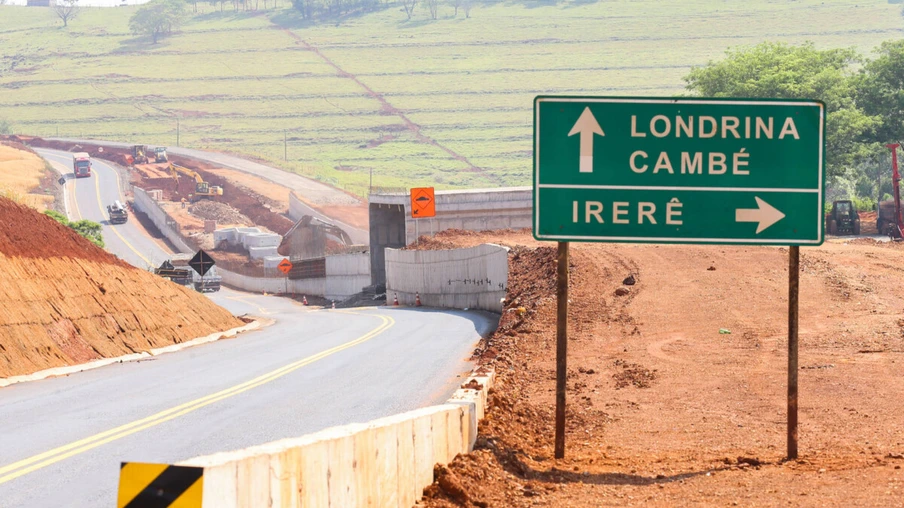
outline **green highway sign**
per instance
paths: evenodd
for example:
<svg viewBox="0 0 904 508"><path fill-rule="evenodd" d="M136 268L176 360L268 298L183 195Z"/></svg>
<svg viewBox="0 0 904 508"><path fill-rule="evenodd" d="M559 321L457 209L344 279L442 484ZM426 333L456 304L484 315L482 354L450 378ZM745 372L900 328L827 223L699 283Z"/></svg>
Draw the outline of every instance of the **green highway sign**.
<svg viewBox="0 0 904 508"><path fill-rule="evenodd" d="M576 241L738 244L819 245L824 241L824 158L825 104L811 100L569 97L539 96L534 101L534 235L537 240Z"/></svg>

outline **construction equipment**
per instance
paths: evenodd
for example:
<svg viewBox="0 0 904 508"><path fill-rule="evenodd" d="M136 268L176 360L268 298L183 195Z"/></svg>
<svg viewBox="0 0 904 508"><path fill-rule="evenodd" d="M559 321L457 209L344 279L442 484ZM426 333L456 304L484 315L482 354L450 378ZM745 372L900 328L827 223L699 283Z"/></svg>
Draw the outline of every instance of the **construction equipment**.
<svg viewBox="0 0 904 508"><path fill-rule="evenodd" d="M897 157L897 148L900 144L889 144L885 146L890 149L892 153L893 186L894 198L892 201L884 201L880 203L878 207L877 228L878 233L887 235L893 239L900 240L904 237L901 232L904 231L904 217L902 217L900 190L900 182L901 178L898 170Z"/></svg>
<svg viewBox="0 0 904 508"><path fill-rule="evenodd" d="M165 147L154 147L155 163L163 163L168 162L168 158L167 153Z"/></svg>
<svg viewBox="0 0 904 508"><path fill-rule="evenodd" d="M352 245L352 241L350 237L343 229L336 225L322 220L309 215L304 215L299 221L285 236L289 236L294 229L298 227L314 227L341 240L344 245L348 246Z"/></svg>
<svg viewBox="0 0 904 508"><path fill-rule="evenodd" d="M192 203L200 199L209 198L223 195L223 189L219 186L211 185L202 178L200 174L188 168L171 163L169 163L169 170L174 179L178 182L178 175L182 174L194 179L196 183L195 191L192 197Z"/></svg>
<svg viewBox="0 0 904 508"><path fill-rule="evenodd" d="M131 148L132 164L146 164L149 162L147 154L148 153L147 146L143 145L133 145Z"/></svg>
<svg viewBox="0 0 904 508"><path fill-rule="evenodd" d="M196 291L204 293L205 292L216 292L220 290L221 286L222 278L218 276L206 275L205 276L194 281L194 287Z"/></svg>
<svg viewBox="0 0 904 508"><path fill-rule="evenodd" d="M860 235L860 218L852 201L848 200L838 200L833 202L831 212L826 218L826 229L829 235Z"/></svg>
<svg viewBox="0 0 904 508"><path fill-rule="evenodd" d="M122 204L118 199L112 205L108 205L107 209L109 216L109 222L112 224L122 224L128 222L128 212L126 206Z"/></svg>
<svg viewBox="0 0 904 508"><path fill-rule="evenodd" d="M73 171L76 178L87 177L91 177L91 168L92 164L89 154L84 152L77 152L72 154L73 160Z"/></svg>
<svg viewBox="0 0 904 508"><path fill-rule="evenodd" d="M177 268L170 260L167 260L162 263L159 268L155 269L154 273L175 283L184 286L192 283L193 277L193 271L187 266Z"/></svg>

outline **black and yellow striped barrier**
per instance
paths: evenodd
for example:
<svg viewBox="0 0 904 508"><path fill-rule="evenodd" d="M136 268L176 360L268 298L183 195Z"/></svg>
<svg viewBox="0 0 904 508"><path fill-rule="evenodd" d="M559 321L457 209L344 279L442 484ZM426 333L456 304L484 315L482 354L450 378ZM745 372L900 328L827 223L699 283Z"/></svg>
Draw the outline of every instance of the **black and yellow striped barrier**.
<svg viewBox="0 0 904 508"><path fill-rule="evenodd" d="M202 508L203 468L162 464L123 462L121 466L117 508Z"/></svg>

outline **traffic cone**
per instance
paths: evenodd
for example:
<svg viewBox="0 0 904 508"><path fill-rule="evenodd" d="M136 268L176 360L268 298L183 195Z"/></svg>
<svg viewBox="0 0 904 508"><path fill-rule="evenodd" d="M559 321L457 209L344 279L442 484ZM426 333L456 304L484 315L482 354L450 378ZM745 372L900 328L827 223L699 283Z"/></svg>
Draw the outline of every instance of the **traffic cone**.
<svg viewBox="0 0 904 508"><path fill-rule="evenodd" d="M419 292L416 292L416 300L415 305L418 307L422 306L421 305L421 301L419 296Z"/></svg>
<svg viewBox="0 0 904 508"><path fill-rule="evenodd" d="M399 300L398 302L397 292L394 296L393 306L399 306Z"/></svg>
<svg viewBox="0 0 904 508"><path fill-rule="evenodd" d="M331 308L333 309L337 308L335 306L335 301L332 301L332 305Z"/></svg>
<svg viewBox="0 0 904 508"><path fill-rule="evenodd" d="M303 295L303 302L302 302L304 306L307 306L308 304L308 300L307 302L306 296Z"/></svg>

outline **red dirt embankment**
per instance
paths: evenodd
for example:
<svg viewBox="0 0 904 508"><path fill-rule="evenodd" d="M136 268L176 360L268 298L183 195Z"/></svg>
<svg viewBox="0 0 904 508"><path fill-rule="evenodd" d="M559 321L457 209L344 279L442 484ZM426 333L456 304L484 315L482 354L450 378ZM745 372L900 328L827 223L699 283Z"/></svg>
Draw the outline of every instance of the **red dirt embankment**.
<svg viewBox="0 0 904 508"><path fill-rule="evenodd" d="M106 357L114 357L183 342L202 336L240 326L242 322L203 296L151 274L132 267L92 244L70 229L35 211L0 197L0 295L0 377L26 374L49 368L75 364Z"/></svg>
<svg viewBox="0 0 904 508"><path fill-rule="evenodd" d="M421 238L421 248L468 246L488 242L511 246L508 295L498 331L482 342L475 354L482 364L495 364L497 379L475 451L435 470L435 483L424 492L426 507L770 506L902 506L904 491L904 335L904 288L900 281L904 247L865 239L801 250L800 343L800 460L785 461L787 354L788 250L774 247L571 244L567 392L566 459L553 458L556 356L555 244L535 241L528 232L442 233L433 239Z"/></svg>

